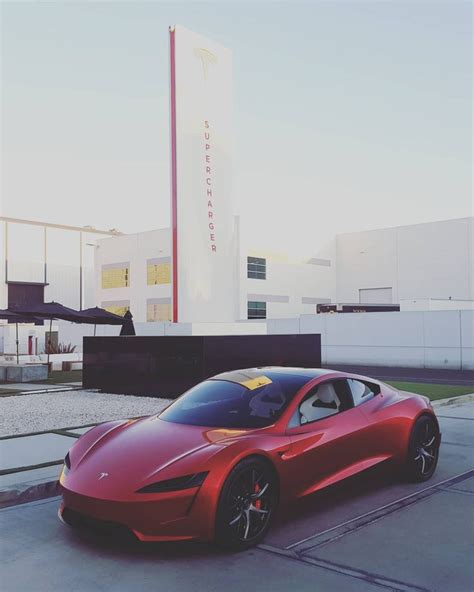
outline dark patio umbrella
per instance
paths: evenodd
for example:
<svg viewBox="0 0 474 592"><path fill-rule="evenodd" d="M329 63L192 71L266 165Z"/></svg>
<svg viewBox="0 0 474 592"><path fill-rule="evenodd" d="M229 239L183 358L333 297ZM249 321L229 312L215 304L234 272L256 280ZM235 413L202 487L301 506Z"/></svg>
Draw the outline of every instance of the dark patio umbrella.
<svg viewBox="0 0 474 592"><path fill-rule="evenodd" d="M36 317L50 320L50 326L49 335L51 340L52 324L53 319L65 320L78 323L87 322L86 318L79 311L66 307L59 303L53 301L48 303L39 303L15 307L12 311L24 317ZM48 346L47 361L49 369L50 349ZM50 341L48 345L50 346Z"/></svg>
<svg viewBox="0 0 474 592"><path fill-rule="evenodd" d="M44 319L56 319L65 320L73 322L84 322L81 312L65 306L57 302L52 301L48 303L39 303L15 307L9 310L22 316L31 317L36 317Z"/></svg>
<svg viewBox="0 0 474 592"><path fill-rule="evenodd" d="M91 320L87 321L81 321L84 322L94 323L94 336L96 332L96 324L107 325L123 325L125 321L124 322L124 317L114 314L104 309L98 307L95 307L80 311L82 316Z"/></svg>
<svg viewBox="0 0 474 592"><path fill-rule="evenodd" d="M134 327L133 320L133 316L132 314L128 309L123 318L125 320L124 321L121 332L120 331L120 336L135 336L136 334Z"/></svg>

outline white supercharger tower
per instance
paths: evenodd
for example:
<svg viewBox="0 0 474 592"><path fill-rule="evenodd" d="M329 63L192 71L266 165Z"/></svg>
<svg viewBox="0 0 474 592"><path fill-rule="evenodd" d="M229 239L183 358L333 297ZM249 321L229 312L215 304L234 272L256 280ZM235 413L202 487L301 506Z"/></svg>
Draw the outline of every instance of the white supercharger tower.
<svg viewBox="0 0 474 592"><path fill-rule="evenodd" d="M238 289L237 240L232 202L233 100L232 57L230 50L180 26L170 27L171 198L173 322L230 322L236 320L236 301Z"/></svg>

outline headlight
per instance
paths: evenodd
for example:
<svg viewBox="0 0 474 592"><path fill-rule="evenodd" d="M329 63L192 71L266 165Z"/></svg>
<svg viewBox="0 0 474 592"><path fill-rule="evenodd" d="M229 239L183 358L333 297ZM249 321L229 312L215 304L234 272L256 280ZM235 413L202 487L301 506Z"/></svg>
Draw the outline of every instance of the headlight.
<svg viewBox="0 0 474 592"><path fill-rule="evenodd" d="M69 473L71 466L69 452L68 452L65 457L64 462L62 473L62 476L65 477Z"/></svg>
<svg viewBox="0 0 474 592"><path fill-rule="evenodd" d="M157 493L175 491L198 487L201 486L209 472L201 472L195 474L187 475L182 477L156 482L146 486L138 490L137 493Z"/></svg>
<svg viewBox="0 0 474 592"><path fill-rule="evenodd" d="M67 476L70 470L71 465L70 460L69 453L67 453L65 457L64 462L61 473L59 478L59 482L62 484L63 483L63 479Z"/></svg>

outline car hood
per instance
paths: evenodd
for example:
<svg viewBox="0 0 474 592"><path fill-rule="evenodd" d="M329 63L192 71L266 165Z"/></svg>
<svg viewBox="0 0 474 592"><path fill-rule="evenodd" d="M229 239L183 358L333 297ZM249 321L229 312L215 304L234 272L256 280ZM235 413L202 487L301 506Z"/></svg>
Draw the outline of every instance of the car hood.
<svg viewBox="0 0 474 592"><path fill-rule="evenodd" d="M135 421L115 423L92 430L79 439L71 451L71 467L65 486L79 493L96 497L115 498L130 494L146 484L165 479L181 476L175 464L179 461L207 447L211 456L227 442L234 441L236 437L245 435L250 430L225 430L178 424L165 421L154 416ZM205 469L201 468L203 455L195 467L195 473Z"/></svg>

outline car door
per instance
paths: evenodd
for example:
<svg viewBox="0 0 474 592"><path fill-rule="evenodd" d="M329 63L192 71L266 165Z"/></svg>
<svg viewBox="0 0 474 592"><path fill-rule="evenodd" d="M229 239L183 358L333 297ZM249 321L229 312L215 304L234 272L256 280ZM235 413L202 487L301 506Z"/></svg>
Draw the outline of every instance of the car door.
<svg viewBox="0 0 474 592"><path fill-rule="evenodd" d="M347 382L351 392L355 407L359 409L363 413L366 418L368 423L367 438L367 458L382 461L391 456L396 445L396 441L399 437L398 422L393 422L393 408L387 408L385 403L380 385L368 381L355 378L348 378Z"/></svg>
<svg viewBox="0 0 474 592"><path fill-rule="evenodd" d="M307 393L299 403L286 431L291 440L291 448L285 456L292 476L293 494L297 497L310 493L352 474L355 466L364 461L366 452L365 440L368 421L360 409L354 406L350 390L345 378L321 382ZM326 391L330 387L335 390L339 403L335 412L330 413L329 406L321 406L325 411L319 412L303 421L301 410L308 406L312 399L317 403L322 386Z"/></svg>

